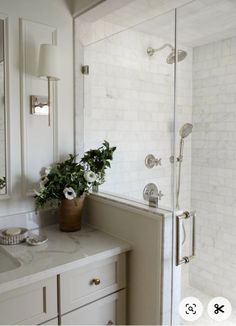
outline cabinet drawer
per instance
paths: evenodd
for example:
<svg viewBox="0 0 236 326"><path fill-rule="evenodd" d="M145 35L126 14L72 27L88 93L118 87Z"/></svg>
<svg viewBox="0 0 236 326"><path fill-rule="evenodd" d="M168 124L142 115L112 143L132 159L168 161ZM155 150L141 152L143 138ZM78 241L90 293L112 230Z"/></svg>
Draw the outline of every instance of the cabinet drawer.
<svg viewBox="0 0 236 326"><path fill-rule="evenodd" d="M80 307L123 288L126 286L125 254L120 254L122 255L115 256L108 259L102 260L68 272L62 273L60 276L60 285L61 291L60 295L61 301L61 313L64 314L64 313Z"/></svg>
<svg viewBox="0 0 236 326"><path fill-rule="evenodd" d="M78 309L63 316L62 317L62 325L110 325L114 324L119 325L126 325L125 307L126 297L125 289L101 299Z"/></svg>
<svg viewBox="0 0 236 326"><path fill-rule="evenodd" d="M42 323L47 320L57 317L57 283L56 276L24 287L1 294L0 299L0 324L37 324Z"/></svg>

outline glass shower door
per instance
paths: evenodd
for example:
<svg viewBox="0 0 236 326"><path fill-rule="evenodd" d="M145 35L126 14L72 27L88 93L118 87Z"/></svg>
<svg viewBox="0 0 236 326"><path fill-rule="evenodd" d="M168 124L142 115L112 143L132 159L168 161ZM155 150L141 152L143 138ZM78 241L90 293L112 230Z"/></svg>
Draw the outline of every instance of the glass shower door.
<svg viewBox="0 0 236 326"><path fill-rule="evenodd" d="M236 19L236 3L232 1L222 1L196 0L184 6L177 9L177 49L186 51L187 55L184 60L177 62L176 67L176 176L177 183L175 191L176 201L174 222L176 230L174 242L173 277L173 299L172 312L174 325L192 324L197 325L209 324L236 325L236 287L235 283L236 267L236 245L235 200L236 178L235 158L236 120ZM180 191L177 190L180 179ZM191 212L190 217L184 211Z"/></svg>
<svg viewBox="0 0 236 326"><path fill-rule="evenodd" d="M165 209L165 214L169 216L166 221L163 250L163 267L159 268L163 275L162 280L156 279L154 282L163 283L163 292L153 288L158 303L150 307L150 315L155 317L154 321L161 321L166 324L171 324L171 300L172 250L172 227L174 168L173 160L174 154L174 127L175 59L175 10L171 10L163 15L147 20L131 28L118 27L122 30L112 33L112 29L105 30L105 35L102 34L103 30L94 30L91 37L91 30L84 28L83 16L76 21L77 56L78 56L76 71L77 75L77 108L76 122L77 136L76 152L98 147L105 139L113 146L117 146L111 166L106 175L106 182L99 187L99 192L105 195L111 195L132 201L131 205L146 205L143 209L148 210L149 199L151 195L157 208ZM89 73L81 76L81 66L89 66ZM113 17L105 17L106 23L102 22L102 26L109 26ZM158 215L163 214L162 210L150 209ZM84 102L81 106L81 89L83 89ZM158 244L153 242L154 249Z"/></svg>
<svg viewBox="0 0 236 326"><path fill-rule="evenodd" d="M169 159L173 154L174 126L174 67L173 52L175 41L175 12L173 10L167 13L144 22L128 29L124 29L119 32L89 43L84 47L84 64L89 66L89 74L84 76L84 105L83 109L84 123L83 144L85 150L99 146L105 139L113 146L117 146L112 163L112 168L107 170L106 177L106 182L99 187L99 191L147 204L151 194L159 198L159 207L172 210L173 202L172 184L173 180L173 165Z"/></svg>

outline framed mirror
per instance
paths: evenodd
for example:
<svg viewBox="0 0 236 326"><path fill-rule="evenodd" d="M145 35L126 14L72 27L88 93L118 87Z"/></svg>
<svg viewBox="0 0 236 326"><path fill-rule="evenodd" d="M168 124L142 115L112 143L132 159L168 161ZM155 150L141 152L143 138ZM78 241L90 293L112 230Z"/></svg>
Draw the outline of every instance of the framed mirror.
<svg viewBox="0 0 236 326"><path fill-rule="evenodd" d="M0 199L7 195L8 189L7 184L8 186L8 179L7 158L8 154L7 153L7 124L7 104L6 98L7 100L6 92L6 56L6 20L0 15Z"/></svg>

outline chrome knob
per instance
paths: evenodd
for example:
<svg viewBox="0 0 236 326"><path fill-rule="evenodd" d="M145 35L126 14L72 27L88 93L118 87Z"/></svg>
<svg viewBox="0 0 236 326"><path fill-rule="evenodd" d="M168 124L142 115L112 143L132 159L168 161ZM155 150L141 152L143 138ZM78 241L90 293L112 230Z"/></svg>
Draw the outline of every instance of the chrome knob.
<svg viewBox="0 0 236 326"><path fill-rule="evenodd" d="M161 200L161 199L164 195L161 190L160 190L157 195L158 199Z"/></svg>
<svg viewBox="0 0 236 326"><path fill-rule="evenodd" d="M95 278L91 280L90 284L92 285L96 285L96 286L100 284L101 282L99 278Z"/></svg>
<svg viewBox="0 0 236 326"><path fill-rule="evenodd" d="M155 158L155 156L151 154L150 154L146 156L145 160L145 164L147 168L154 168L152 167L157 166L160 165L161 167L161 163L162 159Z"/></svg>

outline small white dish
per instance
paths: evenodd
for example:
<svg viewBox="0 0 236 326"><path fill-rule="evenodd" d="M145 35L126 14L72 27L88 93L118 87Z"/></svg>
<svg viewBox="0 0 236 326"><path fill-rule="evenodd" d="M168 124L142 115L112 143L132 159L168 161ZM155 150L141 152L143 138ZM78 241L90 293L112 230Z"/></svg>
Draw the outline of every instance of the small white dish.
<svg viewBox="0 0 236 326"><path fill-rule="evenodd" d="M46 236L42 235L30 235L30 236L26 238L27 245L28 244L32 246L38 246L44 244L48 241L48 238Z"/></svg>

